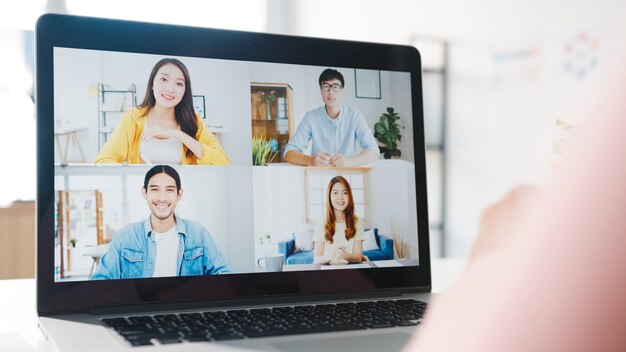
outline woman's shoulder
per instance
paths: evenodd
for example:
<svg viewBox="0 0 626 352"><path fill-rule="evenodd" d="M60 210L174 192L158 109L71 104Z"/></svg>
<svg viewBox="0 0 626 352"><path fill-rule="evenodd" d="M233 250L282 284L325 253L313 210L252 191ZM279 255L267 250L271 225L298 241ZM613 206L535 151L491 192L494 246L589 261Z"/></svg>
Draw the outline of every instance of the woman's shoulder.
<svg viewBox="0 0 626 352"><path fill-rule="evenodd" d="M147 108L143 107L136 107L128 110L123 114L121 120L120 125L124 125L126 129L142 128L145 124L147 117Z"/></svg>
<svg viewBox="0 0 626 352"><path fill-rule="evenodd" d="M145 107L136 107L130 109L123 113L122 117L122 121L126 122L127 123L135 122L135 123L145 119L147 116L147 108Z"/></svg>
<svg viewBox="0 0 626 352"><path fill-rule="evenodd" d="M148 109L147 107L138 106L130 109L126 111L124 115L129 116L135 119L147 117Z"/></svg>

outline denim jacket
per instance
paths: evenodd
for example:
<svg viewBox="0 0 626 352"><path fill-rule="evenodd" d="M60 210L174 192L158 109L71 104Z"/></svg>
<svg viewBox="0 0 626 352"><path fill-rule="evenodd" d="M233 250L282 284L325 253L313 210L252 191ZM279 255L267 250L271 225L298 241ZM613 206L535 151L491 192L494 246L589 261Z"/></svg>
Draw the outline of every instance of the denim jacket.
<svg viewBox="0 0 626 352"><path fill-rule="evenodd" d="M108 250L101 259L96 272L92 275L91 280L116 279L152 278L155 264L156 243L153 235L149 216L145 221L127 225L116 233ZM225 273L230 271L229 267L206 228L198 223L182 219L176 215L176 225L179 236L178 256L177 260L178 276L209 275Z"/></svg>

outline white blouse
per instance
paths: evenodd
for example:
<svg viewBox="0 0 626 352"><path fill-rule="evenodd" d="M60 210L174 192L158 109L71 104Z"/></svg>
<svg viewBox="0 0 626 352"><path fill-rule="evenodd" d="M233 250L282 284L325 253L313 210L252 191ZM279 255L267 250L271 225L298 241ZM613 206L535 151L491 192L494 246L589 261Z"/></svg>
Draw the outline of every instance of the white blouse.
<svg viewBox="0 0 626 352"><path fill-rule="evenodd" d="M151 139L140 142L140 155L145 164L182 164L182 157L183 149L182 142L176 138L160 139L151 138ZM148 128L148 120L142 133L142 138L143 140L143 135Z"/></svg>

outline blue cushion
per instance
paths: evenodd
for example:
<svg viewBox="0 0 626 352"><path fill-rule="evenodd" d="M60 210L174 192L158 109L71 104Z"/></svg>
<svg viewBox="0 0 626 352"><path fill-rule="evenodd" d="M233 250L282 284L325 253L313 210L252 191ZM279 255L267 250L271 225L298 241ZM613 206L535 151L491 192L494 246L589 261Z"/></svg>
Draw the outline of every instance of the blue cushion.
<svg viewBox="0 0 626 352"><path fill-rule="evenodd" d="M280 242L278 246L279 248L279 252L285 255L284 264L309 264L313 263L313 251L306 252L294 253L295 247L295 240L291 239L289 240ZM381 260L389 260L394 258L393 249L393 240L383 235L378 235L378 228L373 228L377 244L379 245L380 250L374 250L364 251L363 254L368 257L370 261ZM293 238L295 234L291 234Z"/></svg>
<svg viewBox="0 0 626 352"><path fill-rule="evenodd" d="M293 254L289 256L286 260L286 264L309 264L313 263L313 252L311 251L309 252L302 252Z"/></svg>
<svg viewBox="0 0 626 352"><path fill-rule="evenodd" d="M364 255L371 261L382 260L393 259L388 257L386 254L379 250L370 250L368 251L364 251L363 254Z"/></svg>

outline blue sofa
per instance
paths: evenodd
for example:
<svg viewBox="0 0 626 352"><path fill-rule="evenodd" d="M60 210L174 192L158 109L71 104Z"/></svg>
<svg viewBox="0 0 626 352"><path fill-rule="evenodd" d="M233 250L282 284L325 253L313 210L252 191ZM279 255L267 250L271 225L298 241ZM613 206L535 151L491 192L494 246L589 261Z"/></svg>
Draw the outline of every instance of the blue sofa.
<svg viewBox="0 0 626 352"><path fill-rule="evenodd" d="M280 254L284 254L284 264L309 264L313 263L313 251L295 253L295 234L292 234L292 239L280 242L278 245L278 250ZM368 257L369 261L382 260L389 260L394 258L393 249L393 240L383 235L378 235L378 228L373 228L376 241L380 249L378 250L371 250L363 251L363 255Z"/></svg>

